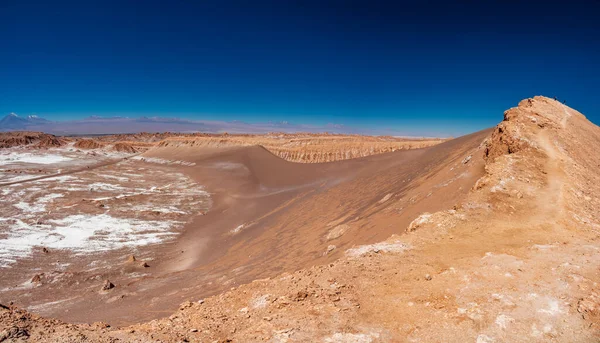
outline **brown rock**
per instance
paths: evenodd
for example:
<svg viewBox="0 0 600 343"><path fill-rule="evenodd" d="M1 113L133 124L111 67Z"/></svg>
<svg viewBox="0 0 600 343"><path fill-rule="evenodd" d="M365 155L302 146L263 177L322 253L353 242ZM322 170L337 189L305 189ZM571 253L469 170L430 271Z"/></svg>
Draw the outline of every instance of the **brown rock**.
<svg viewBox="0 0 600 343"><path fill-rule="evenodd" d="M47 134L40 132L6 132L4 133L0 133L0 149L22 146L29 146L35 148L39 148L58 147L64 145L64 141L53 135Z"/></svg>
<svg viewBox="0 0 600 343"><path fill-rule="evenodd" d="M119 152L131 153L132 154L137 153L138 151L132 144L125 142L118 142L114 144L112 150Z"/></svg>
<svg viewBox="0 0 600 343"><path fill-rule="evenodd" d="M77 141L74 145L74 147L81 149L95 149L102 148L103 146L104 145L92 139L82 139Z"/></svg>
<svg viewBox="0 0 600 343"><path fill-rule="evenodd" d="M191 301L187 301L183 303L182 303L179 308L179 310L184 310L193 306L193 303Z"/></svg>
<svg viewBox="0 0 600 343"><path fill-rule="evenodd" d="M302 301L308 297L310 295L305 291L298 291L296 294L291 297L292 299L293 300L298 301Z"/></svg>
<svg viewBox="0 0 600 343"><path fill-rule="evenodd" d="M107 279L104 283L101 289L101 291L107 291L114 288L116 286Z"/></svg>

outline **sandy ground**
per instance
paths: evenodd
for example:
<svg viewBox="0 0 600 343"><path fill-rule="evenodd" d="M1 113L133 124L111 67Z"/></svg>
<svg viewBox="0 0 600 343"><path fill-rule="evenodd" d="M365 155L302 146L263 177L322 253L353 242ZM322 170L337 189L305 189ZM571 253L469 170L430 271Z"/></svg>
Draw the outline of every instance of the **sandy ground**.
<svg viewBox="0 0 600 343"><path fill-rule="evenodd" d="M13 302L36 313L76 322L104 321L118 326L164 317L190 297L203 298L252 280L335 260L343 249L384 239L392 233L399 232L422 211L422 203L428 202L430 211L452 206L483 173L483 163L461 163L483 140L484 132L428 149L408 150L339 162L320 164L300 164L285 161L260 146L207 148L163 146L115 164L87 167L74 173L13 184L2 188L5 193L2 227L5 234L3 252L4 277L1 283L0 302ZM398 224L373 232L372 214L381 212L396 219ZM130 254L149 264L146 269L127 261ZM98 292L107 279L117 287L109 292ZM25 165L22 151L12 163ZM432 178L428 183L414 181L425 176ZM55 159L71 157L64 153Z"/></svg>
<svg viewBox="0 0 600 343"><path fill-rule="evenodd" d="M102 320L114 324L147 320L158 310L157 319L124 327L109 327L101 323L74 325L40 318L12 307L0 311L4 336L16 340L30 337L38 341L81 341L306 342L598 342L599 336L598 249L600 174L600 157L595 150L600 142L600 129L578 112L546 97L527 99L505 113L505 119L494 130L477 133L422 150L406 151L329 164L295 165L279 160L260 147L207 150L182 149L149 151L144 157L190 162L189 175L211 193L213 205L205 216L197 216L156 263L156 274L139 282L89 294L89 299L116 299L109 308L96 300L96 315L72 308L87 322ZM73 322L72 314L53 314Z"/></svg>
<svg viewBox="0 0 600 343"><path fill-rule="evenodd" d="M3 153L2 165L6 182L2 188L0 227L0 299L21 299L20 304L37 313L53 315L56 311L66 312L65 305L90 307L89 299L82 294L107 278L124 283L140 279L150 274L151 266L167 244L174 242L190 218L204 214L211 206L210 194L203 187L178 170L163 163L151 163L139 158L124 159L121 154L89 154L66 149L53 149L49 151L28 151L21 149L12 149ZM129 263L126 268L115 273L114 266L121 264L131 256L135 256L137 261Z"/></svg>

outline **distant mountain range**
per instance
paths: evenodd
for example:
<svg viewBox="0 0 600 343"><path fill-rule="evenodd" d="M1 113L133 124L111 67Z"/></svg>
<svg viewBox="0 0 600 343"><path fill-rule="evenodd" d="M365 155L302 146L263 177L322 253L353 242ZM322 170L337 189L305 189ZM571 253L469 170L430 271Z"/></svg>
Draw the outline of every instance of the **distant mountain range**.
<svg viewBox="0 0 600 343"><path fill-rule="evenodd" d="M91 116L80 120L52 121L33 115L23 117L11 112L0 120L0 131L38 131L60 135L95 134L111 134L145 132L203 132L212 133L227 132L232 133L305 132L357 133L356 131L343 125L333 124L321 126L299 125L290 123L286 121L262 123L247 123L239 121L199 121L176 118L154 117L142 117L136 118Z"/></svg>
<svg viewBox="0 0 600 343"><path fill-rule="evenodd" d="M32 115L25 117L21 117L15 114L16 113L11 113L0 120L0 131L7 131L4 129L13 130L20 130L32 125L42 125L51 122L47 120L34 115Z"/></svg>

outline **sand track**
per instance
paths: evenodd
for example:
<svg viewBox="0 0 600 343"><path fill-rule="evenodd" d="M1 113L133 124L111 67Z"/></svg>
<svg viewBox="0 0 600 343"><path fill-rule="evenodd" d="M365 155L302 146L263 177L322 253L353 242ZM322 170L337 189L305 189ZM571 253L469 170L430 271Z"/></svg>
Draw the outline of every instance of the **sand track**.
<svg viewBox="0 0 600 343"><path fill-rule="evenodd" d="M36 181L58 177L66 175L70 175L100 168L116 164L122 161L137 155L135 154L130 156L122 158L113 159L108 161L104 161L96 164L85 166L87 167L76 168L52 174L29 178L27 179L10 182L0 183L0 187L26 183L29 182Z"/></svg>

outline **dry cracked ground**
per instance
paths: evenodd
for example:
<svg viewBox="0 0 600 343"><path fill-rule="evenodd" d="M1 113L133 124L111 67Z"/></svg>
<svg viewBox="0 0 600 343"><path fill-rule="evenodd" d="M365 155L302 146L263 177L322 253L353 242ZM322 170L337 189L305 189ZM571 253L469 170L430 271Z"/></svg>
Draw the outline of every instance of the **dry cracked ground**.
<svg viewBox="0 0 600 343"><path fill-rule="evenodd" d="M268 204L264 209L246 209L248 213L265 212L247 223L227 228L229 240L210 237L209 244L221 244L227 252L213 260L236 268L267 269L265 273L249 273L247 278L226 273L229 289L204 297L200 291L187 293L177 309L152 320L129 325L108 325L104 323L70 324L57 319L48 319L5 303L0 310L0 341L81 342L543 342L596 342L600 339L599 240L600 154L600 129L575 110L549 98L537 97L521 101L518 106L505 112L503 121L494 129L446 142L431 148L367 158L365 162L319 165L324 172L307 170L293 177L311 174L311 185L288 196L261 193L265 189L291 187L284 175L265 182L252 157L268 159L260 150L213 152L203 157L187 157L187 163L218 163L224 154L248 169L231 171L240 183L239 197L212 196L213 204L206 217L216 210L235 217L227 208L248 193ZM203 266L203 255L186 261L198 273L210 273ZM127 287L119 286L94 293L111 298ZM267 256L260 260L242 257L260 252ZM146 158L160 158L161 150L150 151ZM242 176L249 173L257 183L249 185ZM285 259L287 264L270 269L266 262L274 264ZM267 243L270 250L284 250L268 254L259 247ZM285 240L288 225L296 234ZM244 265L238 266L227 257L232 255ZM179 271L184 283L186 271Z"/></svg>

